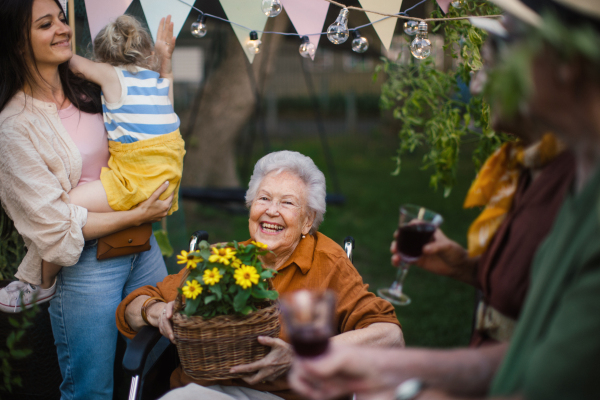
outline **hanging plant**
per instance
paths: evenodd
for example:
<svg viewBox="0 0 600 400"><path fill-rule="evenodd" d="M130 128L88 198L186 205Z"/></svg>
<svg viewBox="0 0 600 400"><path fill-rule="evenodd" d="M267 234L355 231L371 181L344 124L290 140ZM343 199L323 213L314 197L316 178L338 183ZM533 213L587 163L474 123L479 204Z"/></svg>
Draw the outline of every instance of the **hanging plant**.
<svg viewBox="0 0 600 400"><path fill-rule="evenodd" d="M411 59L408 63L402 64L384 58L376 73L385 72L388 80L383 84L380 104L383 109L393 111L393 117L403 122L399 134L400 143L396 159L397 167L393 174L400 174L402 156L421 148L425 151L422 163L422 168L432 170L430 185L434 188L443 187L445 197L449 195L456 180L456 171L461 145L465 143L478 143L473 155L476 169L508 136L494 132L490 125L490 108L481 95L461 96L461 89L469 86L472 72L482 69L481 48L487 36L486 32L471 25L468 20L451 20L434 23L431 33L442 32L445 40L444 51L459 62L456 68L445 71L437 69L431 57L421 61ZM487 2L477 1L463 1L460 8L451 7L445 17L439 10L432 13L433 18L496 15L501 12L497 7Z"/></svg>

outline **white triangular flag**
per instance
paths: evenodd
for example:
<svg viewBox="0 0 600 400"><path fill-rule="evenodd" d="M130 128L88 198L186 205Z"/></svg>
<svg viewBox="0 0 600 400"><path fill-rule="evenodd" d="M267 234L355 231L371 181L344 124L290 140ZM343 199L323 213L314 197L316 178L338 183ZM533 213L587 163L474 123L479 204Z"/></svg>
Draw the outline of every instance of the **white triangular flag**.
<svg viewBox="0 0 600 400"><path fill-rule="evenodd" d="M262 11L260 1L240 0L220 0L221 5L227 16L227 19L233 22L231 25L242 47L250 62L252 64L255 54L249 51L246 45L249 39L250 30L256 30L260 41L263 32L258 32L263 30L268 18ZM235 24L236 23L245 27L241 27Z"/></svg>
<svg viewBox="0 0 600 400"><path fill-rule="evenodd" d="M183 1L179 0L140 0L150 32L154 40L156 41L156 36L161 18L171 15L171 20L174 24L173 35L177 37L186 21L195 0L187 0Z"/></svg>
<svg viewBox="0 0 600 400"><path fill-rule="evenodd" d="M399 13L402 4L402 0L359 0L362 7L369 10L376 11L387 14L395 14ZM372 24L386 50L389 50L393 38L394 32L398 18L390 17L379 22ZM366 12L366 15L372 23L387 17L378 14Z"/></svg>

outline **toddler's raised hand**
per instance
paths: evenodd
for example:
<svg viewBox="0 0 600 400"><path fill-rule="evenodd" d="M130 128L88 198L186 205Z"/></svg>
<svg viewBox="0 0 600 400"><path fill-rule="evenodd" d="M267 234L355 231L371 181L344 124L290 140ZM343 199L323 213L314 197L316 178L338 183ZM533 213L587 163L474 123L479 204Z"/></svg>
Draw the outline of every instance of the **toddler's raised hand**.
<svg viewBox="0 0 600 400"><path fill-rule="evenodd" d="M169 15L165 18L163 17L160 21L156 38L155 49L156 54L160 59L163 64L167 59L170 64L176 41L176 37L173 36L174 25L171 21L171 15Z"/></svg>

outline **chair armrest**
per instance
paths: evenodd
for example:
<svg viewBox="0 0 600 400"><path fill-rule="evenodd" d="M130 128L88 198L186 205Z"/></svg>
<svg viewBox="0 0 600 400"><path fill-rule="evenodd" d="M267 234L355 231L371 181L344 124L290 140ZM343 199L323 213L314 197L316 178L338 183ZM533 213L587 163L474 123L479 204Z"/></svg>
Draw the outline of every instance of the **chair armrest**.
<svg viewBox="0 0 600 400"><path fill-rule="evenodd" d="M133 376L140 375L143 373L147 357L150 352L162 336L158 328L151 326L144 326L130 342L127 348L122 362L123 368Z"/></svg>

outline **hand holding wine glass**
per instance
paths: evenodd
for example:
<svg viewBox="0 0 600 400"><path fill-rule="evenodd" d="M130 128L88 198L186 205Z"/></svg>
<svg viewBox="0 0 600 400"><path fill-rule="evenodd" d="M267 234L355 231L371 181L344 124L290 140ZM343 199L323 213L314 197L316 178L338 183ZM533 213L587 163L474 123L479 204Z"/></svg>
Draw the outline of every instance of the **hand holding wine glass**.
<svg viewBox="0 0 600 400"><path fill-rule="evenodd" d="M411 205L404 205L400 207L400 219L398 233L396 243L397 247L396 251L400 256L400 263L397 277L390 288L383 288L378 290L379 295L394 304L399 305L407 305L411 302L410 298L402 292L404 280L408 272L409 265L417 261L423 255L423 248L432 238L436 230L443 222L443 218L438 214L423 207Z"/></svg>

